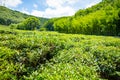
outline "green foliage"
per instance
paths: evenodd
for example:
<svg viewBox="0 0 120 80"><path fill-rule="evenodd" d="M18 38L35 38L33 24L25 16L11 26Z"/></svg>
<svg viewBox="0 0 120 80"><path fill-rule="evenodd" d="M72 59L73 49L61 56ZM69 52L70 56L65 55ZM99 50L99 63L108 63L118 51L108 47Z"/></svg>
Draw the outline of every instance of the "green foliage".
<svg viewBox="0 0 120 80"><path fill-rule="evenodd" d="M16 29L17 28L17 24L10 24L10 29Z"/></svg>
<svg viewBox="0 0 120 80"><path fill-rule="evenodd" d="M27 79L28 80L36 80L34 79L42 80L46 79L55 80L65 79L76 80L80 79L81 80L99 80L108 79L119 80L120 76L119 74L120 72L120 38L110 37L97 36L70 34L65 34L54 32L48 32L42 31L44 32L32 31L12 30L0 29L0 79L3 80L9 80L11 79L16 80L20 79L21 80Z"/></svg>
<svg viewBox="0 0 120 80"><path fill-rule="evenodd" d="M83 66L80 64L76 62L74 63L70 63L62 64L64 63L51 64L47 63L49 64L45 65L45 68L43 65L42 71L43 71L40 75L39 73L38 75L39 71L34 78L35 79L42 79L57 80L63 79L66 80L64 79L75 80L85 80L90 79L95 80L99 80L99 78L98 78L96 73L95 72L95 68L93 67ZM33 74L29 75L31 76L35 75Z"/></svg>
<svg viewBox="0 0 120 80"><path fill-rule="evenodd" d="M16 24L21 22L30 17L34 17L33 16L22 13L21 12L12 10L5 7L4 6L0 6L0 24L5 25ZM48 19L39 17L37 18L41 21L41 25L40 23L41 27Z"/></svg>
<svg viewBox="0 0 120 80"><path fill-rule="evenodd" d="M120 34L120 13L119 4L120 0L104 0L98 4L86 9L80 10L77 12L76 13L74 16L70 17L63 17L49 20L44 27L45 27L49 30L54 29L54 31L56 31L66 33L84 34L87 34L102 35L119 36Z"/></svg>
<svg viewBox="0 0 120 80"><path fill-rule="evenodd" d="M70 17L66 17L51 19L44 24L41 28L40 30L42 30L46 29L51 31L55 30L56 31L68 33L77 33L75 34L66 34L54 32L48 32L42 31L44 32L34 31L26 31L10 29L6 26L1 26L0 24L0 80L67 80L65 79L72 80L120 80L120 38L118 37L99 36L81 35L76 34L79 33L85 34L108 35L119 35L120 33L120 27L119 23L120 19L120 12L119 5L118 5L120 0L103 0L101 3L90 8L83 10L78 11L75 15L75 16ZM29 30L33 30L39 26L40 26L39 21L37 18L32 17L27 19L23 22L16 25L17 24L11 24L9 28L13 28L17 26L18 29ZM1 22L4 23L4 20ZM5 9L4 7L3 10Z"/></svg>
<svg viewBox="0 0 120 80"><path fill-rule="evenodd" d="M53 27L54 25L54 29L55 31L64 32L68 33L68 30L70 32L69 26L70 28L71 24L70 22L71 18L67 18L65 17L58 20L59 21L54 22Z"/></svg>
<svg viewBox="0 0 120 80"><path fill-rule="evenodd" d="M40 27L40 22L38 18L33 17L29 17L31 18L28 18L23 22L19 24L18 23L17 29L28 30L35 30L39 25Z"/></svg>
<svg viewBox="0 0 120 80"><path fill-rule="evenodd" d="M41 26L40 31L46 31L46 28L42 27Z"/></svg>
<svg viewBox="0 0 120 80"><path fill-rule="evenodd" d="M17 23L22 21L26 18L30 16L27 16L29 15L23 14L17 11L13 11L5 7L1 6L0 7L0 24L6 25L10 25L12 23Z"/></svg>
<svg viewBox="0 0 120 80"><path fill-rule="evenodd" d="M9 30L10 28L9 27L4 25L0 25L0 30Z"/></svg>
<svg viewBox="0 0 120 80"><path fill-rule="evenodd" d="M55 19L51 19L47 21L42 27L43 27L50 31L54 31L53 22L54 24Z"/></svg>
<svg viewBox="0 0 120 80"><path fill-rule="evenodd" d="M94 50L96 49L92 50L94 55L95 55L96 61L99 66L98 69L98 71L100 71L101 76L107 78L111 78L115 79L113 78L117 79L117 76L119 80L119 75L118 75L115 73L120 71L119 70L120 66L117 66L120 64L120 60L119 55L120 57L119 52L120 54L120 49L118 49L112 46L105 47L101 46L98 46L96 50ZM112 59L113 62L111 62ZM113 54L114 53L116 54Z"/></svg>

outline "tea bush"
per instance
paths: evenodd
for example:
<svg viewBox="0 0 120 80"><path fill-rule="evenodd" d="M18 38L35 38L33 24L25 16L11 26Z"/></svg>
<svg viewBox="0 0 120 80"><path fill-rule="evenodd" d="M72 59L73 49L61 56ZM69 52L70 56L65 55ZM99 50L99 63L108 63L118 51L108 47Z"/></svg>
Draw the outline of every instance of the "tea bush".
<svg viewBox="0 0 120 80"><path fill-rule="evenodd" d="M0 31L0 80L52 80L61 80L59 79L67 80L65 79L72 80L101 80L105 79L112 80L119 80L120 78L120 41L119 37L101 36L90 35L66 34L54 32L49 32L41 31L43 32L35 31L10 30L3 30L5 29L1 30Z"/></svg>

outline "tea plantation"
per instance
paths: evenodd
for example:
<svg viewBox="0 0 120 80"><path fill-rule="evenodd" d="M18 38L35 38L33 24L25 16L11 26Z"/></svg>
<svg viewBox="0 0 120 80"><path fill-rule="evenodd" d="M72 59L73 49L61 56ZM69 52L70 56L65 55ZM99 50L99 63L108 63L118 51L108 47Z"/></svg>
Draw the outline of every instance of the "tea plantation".
<svg viewBox="0 0 120 80"><path fill-rule="evenodd" d="M28 31L16 30L4 29L0 28L0 80L120 80L120 38L118 37L103 36L87 35L70 34L66 34L54 32L50 32Z"/></svg>

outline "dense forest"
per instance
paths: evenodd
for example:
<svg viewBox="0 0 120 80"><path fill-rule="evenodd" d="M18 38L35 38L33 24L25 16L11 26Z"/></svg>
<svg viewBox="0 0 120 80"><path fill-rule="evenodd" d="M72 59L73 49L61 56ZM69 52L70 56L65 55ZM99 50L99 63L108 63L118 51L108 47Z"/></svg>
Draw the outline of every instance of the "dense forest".
<svg viewBox="0 0 120 80"><path fill-rule="evenodd" d="M30 15L22 13L21 12L9 9L3 6L0 6L0 24L5 25L16 24L22 22L26 19L30 17L35 17L35 16ZM42 25L46 22L45 21L49 20L46 18L41 18L43 17L39 18L41 17L36 17L37 18L41 21L41 25Z"/></svg>
<svg viewBox="0 0 120 80"><path fill-rule="evenodd" d="M46 30L55 31L67 33L86 34L104 35L106 35L119 36L120 34L120 7L119 3L120 5L120 0L101 0L103 1L98 4L86 9L84 9L77 11L75 15L70 17L65 17L52 19L47 22L42 26L48 29Z"/></svg>

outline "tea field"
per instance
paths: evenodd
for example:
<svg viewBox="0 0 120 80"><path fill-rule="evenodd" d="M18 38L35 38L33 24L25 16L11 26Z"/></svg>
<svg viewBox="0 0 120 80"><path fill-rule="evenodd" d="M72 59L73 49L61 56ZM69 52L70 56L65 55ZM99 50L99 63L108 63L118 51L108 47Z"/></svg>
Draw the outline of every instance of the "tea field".
<svg viewBox="0 0 120 80"><path fill-rule="evenodd" d="M13 30L0 27L0 80L120 80L120 38L118 37L102 36L74 34L64 34L62 33L42 31L43 32L37 31L31 31Z"/></svg>

